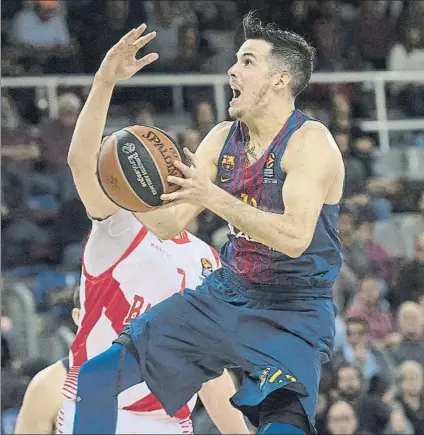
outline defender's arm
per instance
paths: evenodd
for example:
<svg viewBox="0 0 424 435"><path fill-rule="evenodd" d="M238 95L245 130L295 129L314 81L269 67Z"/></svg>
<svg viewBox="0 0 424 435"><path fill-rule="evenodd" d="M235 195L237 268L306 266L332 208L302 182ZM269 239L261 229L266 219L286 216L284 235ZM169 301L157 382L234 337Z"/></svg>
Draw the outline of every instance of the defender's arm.
<svg viewBox="0 0 424 435"><path fill-rule="evenodd" d="M100 149L102 135L104 130L108 110L114 86L104 82L96 76L91 89L91 90L77 121L68 154L68 164L71 170L78 193L88 213L92 218L99 219L103 219L117 212L118 207L109 200L103 192L97 180L96 173L97 155Z"/></svg>
<svg viewBox="0 0 424 435"><path fill-rule="evenodd" d="M204 205L209 209L249 236L261 243L294 258L300 256L310 245L316 226L318 218L329 190L335 179L344 169L340 153L334 141L329 133L321 128L313 127L306 127L299 135L283 164L283 169L287 175L282 192L285 209L283 214L268 212L257 209L239 200L216 186L213 186L212 193ZM340 198L342 191L342 183L340 183Z"/></svg>

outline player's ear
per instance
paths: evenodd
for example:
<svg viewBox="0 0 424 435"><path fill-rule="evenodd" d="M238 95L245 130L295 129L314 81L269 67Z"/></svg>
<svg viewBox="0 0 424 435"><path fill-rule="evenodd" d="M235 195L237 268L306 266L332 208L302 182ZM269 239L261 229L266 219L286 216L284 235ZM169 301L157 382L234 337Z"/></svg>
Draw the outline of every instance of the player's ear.
<svg viewBox="0 0 424 435"><path fill-rule="evenodd" d="M79 322L80 310L79 308L73 308L71 315L72 315L72 318L76 326L79 326Z"/></svg>
<svg viewBox="0 0 424 435"><path fill-rule="evenodd" d="M285 88L291 83L291 76L289 72L285 71L282 72L277 74L275 74L275 78L274 85L275 89L278 90Z"/></svg>

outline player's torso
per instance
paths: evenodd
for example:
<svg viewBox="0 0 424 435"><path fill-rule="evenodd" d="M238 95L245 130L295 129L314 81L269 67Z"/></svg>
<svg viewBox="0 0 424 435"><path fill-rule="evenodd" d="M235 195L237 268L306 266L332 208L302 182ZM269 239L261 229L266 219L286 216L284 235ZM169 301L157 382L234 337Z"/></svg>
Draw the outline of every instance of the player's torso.
<svg viewBox="0 0 424 435"><path fill-rule="evenodd" d="M300 259L292 259L282 253L269 248L257 242L241 231L231 225L227 242L221 250L221 260L223 265L248 281L266 285L278 285L284 287L320 287L331 286L333 278L338 272L341 260L341 249L337 234L338 206L330 206L324 205L311 246ZM245 149L247 139L245 126L237 120L231 130L218 160L218 184L222 188L251 206L275 213L284 213L284 206L282 191L286 176L282 169L282 160L291 136L307 121L313 119L296 109L262 156L254 163L250 165ZM314 274L326 274L320 282L310 278ZM328 259L328 267L320 261L318 254ZM308 268L308 278L303 276ZM304 262L303 266L299 269L300 262Z"/></svg>
<svg viewBox="0 0 424 435"><path fill-rule="evenodd" d="M87 360L108 349L124 325L147 310L152 306L186 287L195 288L208 273L204 265L209 266L213 270L217 268L217 258L210 247L188 233L172 240L162 241L148 231L128 212L121 210L110 224L94 225L86 244L84 252L80 294L81 303L80 324L70 354L71 369L64 392L69 399L75 398L76 376L78 368ZM163 410L144 383L127 390L118 396L119 407L137 412Z"/></svg>

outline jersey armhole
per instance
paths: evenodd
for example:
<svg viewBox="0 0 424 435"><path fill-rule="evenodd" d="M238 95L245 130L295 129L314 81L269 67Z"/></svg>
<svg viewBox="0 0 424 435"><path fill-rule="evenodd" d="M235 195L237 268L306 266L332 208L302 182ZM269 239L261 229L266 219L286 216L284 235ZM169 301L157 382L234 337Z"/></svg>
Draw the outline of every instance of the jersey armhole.
<svg viewBox="0 0 424 435"><path fill-rule="evenodd" d="M238 121L234 121L224 142L224 144L219 154L217 163L218 165L218 173L220 172L221 166L220 162L222 161L223 157L227 152L227 145L237 130L239 123Z"/></svg>

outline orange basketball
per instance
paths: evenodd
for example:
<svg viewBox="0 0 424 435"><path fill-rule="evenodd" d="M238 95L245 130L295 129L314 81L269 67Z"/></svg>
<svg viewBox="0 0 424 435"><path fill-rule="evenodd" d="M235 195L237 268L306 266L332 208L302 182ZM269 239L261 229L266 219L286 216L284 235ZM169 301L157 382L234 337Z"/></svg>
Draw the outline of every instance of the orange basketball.
<svg viewBox="0 0 424 435"><path fill-rule="evenodd" d="M181 172L173 165L173 161L180 160L187 164L187 158L177 143L167 134L156 127L136 125L124 128L114 133L103 141L99 154L97 164L97 178L104 192L110 200L120 207L135 212L146 212L161 206L163 202L159 197L164 193L172 193L181 187L167 181L167 175L182 176Z"/></svg>

